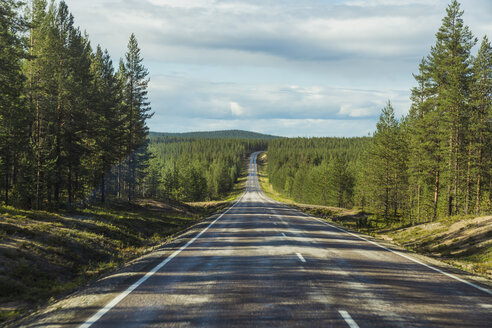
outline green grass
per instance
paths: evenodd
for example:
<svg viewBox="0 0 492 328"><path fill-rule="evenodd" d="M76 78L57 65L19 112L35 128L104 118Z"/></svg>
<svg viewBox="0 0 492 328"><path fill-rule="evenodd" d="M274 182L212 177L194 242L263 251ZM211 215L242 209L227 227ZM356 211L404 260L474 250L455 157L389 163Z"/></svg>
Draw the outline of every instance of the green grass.
<svg viewBox="0 0 492 328"><path fill-rule="evenodd" d="M35 211L21 210L6 206L0 206L0 264L0 304L15 302L29 306L31 302L37 303L73 289L77 286L104 273L115 269L128 260L144 253L148 249L165 241L166 237L193 224L201 214L191 215L175 211L164 212L141 206L129 206L125 208L120 205L118 209L95 207L80 210L69 213L51 213L43 211Z"/></svg>

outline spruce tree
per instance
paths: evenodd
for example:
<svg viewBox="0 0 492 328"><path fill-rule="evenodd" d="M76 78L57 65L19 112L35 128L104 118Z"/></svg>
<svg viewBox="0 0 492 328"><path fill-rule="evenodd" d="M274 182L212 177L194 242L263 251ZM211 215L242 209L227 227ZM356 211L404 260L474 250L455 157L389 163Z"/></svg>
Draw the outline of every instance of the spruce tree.
<svg viewBox="0 0 492 328"><path fill-rule="evenodd" d="M366 175L370 182L370 186L372 190L370 194L373 205L379 214L388 219L390 215L390 209L395 207L394 200L398 190L400 180L399 171L401 166L399 162L399 157L400 145L398 144L399 136L399 124L394 115L394 110L389 101L388 104L382 110L376 130L368 150L369 155L368 159Z"/></svg>
<svg viewBox="0 0 492 328"><path fill-rule="evenodd" d="M142 64L143 59L141 55L137 40L132 32L128 45L128 50L125 56L125 75L126 81L124 93L127 113L126 118L128 121L128 130L126 150L128 158L127 187L127 195L129 202L134 197L135 191L136 181L141 161L145 161L144 151L136 152L144 143L148 133L148 129L146 125L146 120L152 117L151 108L147 96L147 89L149 81L147 69Z"/></svg>

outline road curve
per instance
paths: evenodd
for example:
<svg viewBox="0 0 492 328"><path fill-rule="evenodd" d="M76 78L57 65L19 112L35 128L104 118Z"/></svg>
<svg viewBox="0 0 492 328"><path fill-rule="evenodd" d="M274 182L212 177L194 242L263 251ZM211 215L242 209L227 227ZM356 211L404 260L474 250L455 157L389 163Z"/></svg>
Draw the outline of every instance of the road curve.
<svg viewBox="0 0 492 328"><path fill-rule="evenodd" d="M237 203L169 257L161 261L154 271L143 276L104 307L92 309L91 314L76 324L82 327L323 327L492 327L492 297L487 287L469 284L446 274L445 269L414 261L412 255L382 247L375 243L339 229L272 200L263 194L258 183L256 167L257 152L251 156L246 191Z"/></svg>

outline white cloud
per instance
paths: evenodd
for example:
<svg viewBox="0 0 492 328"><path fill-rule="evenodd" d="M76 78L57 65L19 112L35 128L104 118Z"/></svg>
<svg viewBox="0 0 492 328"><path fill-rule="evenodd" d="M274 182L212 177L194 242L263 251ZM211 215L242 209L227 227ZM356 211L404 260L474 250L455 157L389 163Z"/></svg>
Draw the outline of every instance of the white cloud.
<svg viewBox="0 0 492 328"><path fill-rule="evenodd" d="M399 6L420 5L424 5L429 3L429 1L427 0L354 0L352 1L348 1L347 0L346 5L350 6L369 7L392 6Z"/></svg>
<svg viewBox="0 0 492 328"><path fill-rule="evenodd" d="M367 107L356 107L355 108L353 104L341 104L339 114L344 116L355 117L362 117L373 116L377 113L375 113L375 108Z"/></svg>
<svg viewBox="0 0 492 328"><path fill-rule="evenodd" d="M157 6L169 7L182 8L190 9L191 8L206 8L214 5L215 0L148 0L146 1L150 3Z"/></svg>
<svg viewBox="0 0 492 328"><path fill-rule="evenodd" d="M232 115L237 116L242 116L244 113L244 109L236 102L231 102L233 101L229 102L230 108Z"/></svg>

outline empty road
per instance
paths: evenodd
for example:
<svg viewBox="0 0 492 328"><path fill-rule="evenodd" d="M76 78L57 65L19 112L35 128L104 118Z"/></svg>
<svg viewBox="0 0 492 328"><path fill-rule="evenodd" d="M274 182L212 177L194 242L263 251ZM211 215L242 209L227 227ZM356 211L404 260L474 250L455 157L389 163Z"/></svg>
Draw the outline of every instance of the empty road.
<svg viewBox="0 0 492 328"><path fill-rule="evenodd" d="M313 218L270 199L261 192L257 178L256 153L251 157L246 191L234 206L167 258L161 259L158 267L121 293L104 308L94 308L91 314L76 324L84 327L330 327L492 327L492 307L490 291L482 285L472 284L445 273L446 269L429 266L408 253L386 248Z"/></svg>

